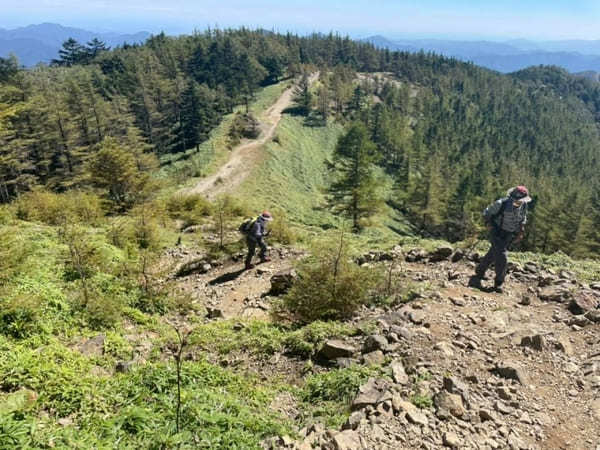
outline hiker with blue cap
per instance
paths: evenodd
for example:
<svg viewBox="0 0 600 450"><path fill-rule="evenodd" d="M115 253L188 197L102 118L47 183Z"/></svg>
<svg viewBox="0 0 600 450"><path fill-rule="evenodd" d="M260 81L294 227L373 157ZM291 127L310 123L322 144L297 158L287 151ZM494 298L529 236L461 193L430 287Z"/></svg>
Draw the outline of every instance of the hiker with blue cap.
<svg viewBox="0 0 600 450"><path fill-rule="evenodd" d="M497 200L484 210L483 215L490 232L491 247L478 265L472 282L475 287L481 287L481 280L486 278L485 273L493 262L495 270L494 291L501 293L506 274L508 259L508 249L512 243L522 240L527 219L527 205L531 200L528 189L524 186L520 185L509 190L506 197Z"/></svg>

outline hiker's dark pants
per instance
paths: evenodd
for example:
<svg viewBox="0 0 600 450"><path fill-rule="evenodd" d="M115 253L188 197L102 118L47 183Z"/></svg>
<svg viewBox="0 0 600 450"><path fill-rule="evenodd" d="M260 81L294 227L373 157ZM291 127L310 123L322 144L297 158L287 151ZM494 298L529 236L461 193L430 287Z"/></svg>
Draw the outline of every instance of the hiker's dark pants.
<svg viewBox="0 0 600 450"><path fill-rule="evenodd" d="M508 248L512 242L516 234L494 228L491 232L490 239L491 247L476 269L476 275L482 278L489 267L493 262L495 270L495 285L500 286L504 281L506 275L508 258Z"/></svg>
<svg viewBox="0 0 600 450"><path fill-rule="evenodd" d="M245 262L246 265L250 265L251 261L254 256L256 251L256 247L259 246L260 250L259 256L261 260L265 259L267 255L267 247L263 239L256 239L252 237L248 237L247 239L248 253Z"/></svg>

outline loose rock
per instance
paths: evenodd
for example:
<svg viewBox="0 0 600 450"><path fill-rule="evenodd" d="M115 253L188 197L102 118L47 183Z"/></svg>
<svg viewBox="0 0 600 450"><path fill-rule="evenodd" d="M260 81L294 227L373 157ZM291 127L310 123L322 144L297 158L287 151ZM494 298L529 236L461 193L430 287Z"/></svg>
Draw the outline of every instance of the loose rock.
<svg viewBox="0 0 600 450"><path fill-rule="evenodd" d="M351 345L344 342L340 340L329 340L324 343L322 348L319 353L320 356L330 360L342 357L350 357L356 352L356 348Z"/></svg>

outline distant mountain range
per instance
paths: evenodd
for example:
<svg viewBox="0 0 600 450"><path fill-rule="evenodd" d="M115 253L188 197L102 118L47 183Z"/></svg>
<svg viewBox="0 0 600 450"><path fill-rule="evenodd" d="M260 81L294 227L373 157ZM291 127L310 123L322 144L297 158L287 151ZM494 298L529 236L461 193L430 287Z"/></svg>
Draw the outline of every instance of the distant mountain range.
<svg viewBox="0 0 600 450"><path fill-rule="evenodd" d="M478 65L504 73L513 72L530 66L541 65L555 65L563 68L572 73L589 72L600 72L600 40L594 41L574 40L537 42L520 39L503 42L483 41L460 41L436 39L392 39L379 35L375 35L362 40L372 43L380 48L413 52L422 50L456 58L465 61L470 61ZM22 65L30 67L40 63L47 63L56 58L63 42L71 37L84 44L97 37L112 48L128 43L143 43L152 35L146 31L133 34L125 34L96 32L49 23L44 23L8 30L0 28L0 57L6 57L11 53L16 55Z"/></svg>
<svg viewBox="0 0 600 450"><path fill-rule="evenodd" d="M422 50L456 58L465 61L469 61L481 66L505 73L512 72L531 66L540 65L555 65L574 73L590 71L600 72L600 41L586 41L580 40L535 42L524 40L513 40L505 42L477 41L457 41L430 39L408 40L393 40L377 35L362 40L373 43L376 47L403 51L416 52Z"/></svg>
<svg viewBox="0 0 600 450"><path fill-rule="evenodd" d="M21 65L28 66L33 66L40 62L47 63L58 57L58 50L62 47L62 43L71 37L83 44L97 37L111 47L119 46L125 43L133 44L143 42L151 36L149 32L139 32L134 34L98 33L76 28L67 27L51 23L36 24L10 30L0 29L0 57L6 57L11 53L16 55Z"/></svg>

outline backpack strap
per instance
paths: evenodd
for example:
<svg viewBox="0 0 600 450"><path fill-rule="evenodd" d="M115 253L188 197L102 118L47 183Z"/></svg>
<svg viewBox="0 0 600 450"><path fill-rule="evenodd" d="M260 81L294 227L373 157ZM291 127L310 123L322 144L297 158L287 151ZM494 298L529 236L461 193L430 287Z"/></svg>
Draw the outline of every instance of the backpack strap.
<svg viewBox="0 0 600 450"><path fill-rule="evenodd" d="M506 197L502 202L501 206L498 212L490 217L489 220L492 225L499 227L501 226L501 221L502 219L508 203L510 201L510 197Z"/></svg>

